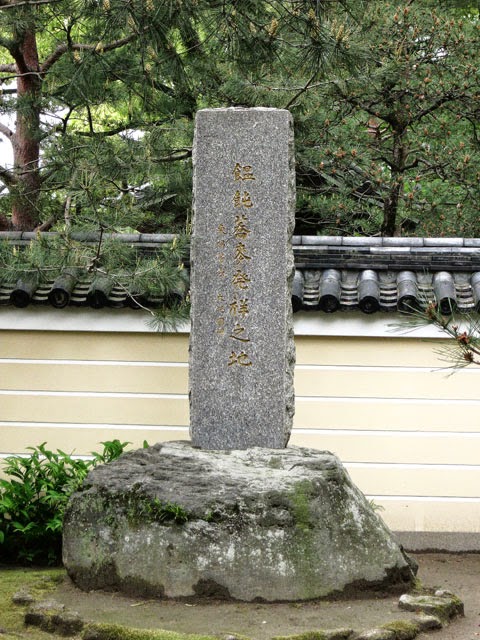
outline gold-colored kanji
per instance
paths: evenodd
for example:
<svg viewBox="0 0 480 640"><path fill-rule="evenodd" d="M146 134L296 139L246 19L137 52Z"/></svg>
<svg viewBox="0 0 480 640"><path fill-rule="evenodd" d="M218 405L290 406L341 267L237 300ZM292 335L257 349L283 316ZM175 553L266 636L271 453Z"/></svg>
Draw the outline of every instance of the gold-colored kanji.
<svg viewBox="0 0 480 640"><path fill-rule="evenodd" d="M235 215L234 232L234 238L245 240L251 232L251 229L247 226L248 218L245 214Z"/></svg>
<svg viewBox="0 0 480 640"><path fill-rule="evenodd" d="M241 165L240 163L236 163L233 170L234 181L247 180L254 180L256 179L253 173L252 166L250 165Z"/></svg>
<svg viewBox="0 0 480 640"><path fill-rule="evenodd" d="M234 274L232 279L232 283L234 287L240 290L244 290L248 289L251 280L246 272L241 269L237 269Z"/></svg>
<svg viewBox="0 0 480 640"><path fill-rule="evenodd" d="M233 196L233 203L236 208L241 207L249 208L253 207L253 203L251 199L250 193L244 190L243 195L238 189Z"/></svg>
<svg viewBox="0 0 480 640"><path fill-rule="evenodd" d="M249 299L247 298L238 299L235 293L233 300L229 304L229 312L231 316L237 316L246 317L249 313Z"/></svg>
<svg viewBox="0 0 480 640"><path fill-rule="evenodd" d="M245 261L251 259L251 255L250 257L246 252L246 247L244 243L238 242L235 247L235 253L234 258L235 262L240 264Z"/></svg>
<svg viewBox="0 0 480 640"><path fill-rule="evenodd" d="M238 322L236 322L230 335L230 338L246 343L251 341L246 334L246 329Z"/></svg>
<svg viewBox="0 0 480 640"><path fill-rule="evenodd" d="M216 333L222 335L225 333L225 319L222 317L218 317L216 320L217 330L216 328Z"/></svg>
<svg viewBox="0 0 480 640"><path fill-rule="evenodd" d="M229 358L228 366L238 365L243 366L251 366L252 362L247 354L243 351L239 353L232 351Z"/></svg>

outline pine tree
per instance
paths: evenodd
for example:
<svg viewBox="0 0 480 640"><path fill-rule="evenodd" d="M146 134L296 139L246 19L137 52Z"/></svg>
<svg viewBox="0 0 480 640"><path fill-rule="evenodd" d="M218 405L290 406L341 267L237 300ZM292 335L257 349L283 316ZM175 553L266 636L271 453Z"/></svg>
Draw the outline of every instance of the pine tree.
<svg viewBox="0 0 480 640"><path fill-rule="evenodd" d="M336 73L327 83L308 94L300 123L300 194L299 209L311 224L325 232L395 235L406 233L449 235L479 235L480 229L476 212L479 193L478 168L480 153L478 134L479 92L480 80L477 59L479 43L478 12L469 14L470 8L452 7L451 3L405 2L370 2L359 26L353 25L349 36L352 48L363 49L363 59L356 73Z"/></svg>
<svg viewBox="0 0 480 640"><path fill-rule="evenodd" d="M8 189L8 197L2 197L3 217L10 218L12 229L47 228L62 218L69 223L87 219L128 227L127 216L133 212L135 228L162 229L162 221L173 231L184 223L189 207L189 163L194 112L204 106L256 105L293 107L309 86L317 80L330 63L346 53L328 17L332 14L348 13L349 1L335 3L301 0L289 3L246 0L242 2L195 0L130 0L0 0L1 52L0 81L6 88L3 94L3 112L16 114L16 122L12 130L3 123L0 132L13 147L14 167L0 167L0 178Z"/></svg>
<svg viewBox="0 0 480 640"><path fill-rule="evenodd" d="M67 207L80 194L79 208L88 203L94 207L97 192L102 192L103 200L128 193L128 172L126 168L130 156L137 154L139 145L128 139L128 131L143 132L182 116L191 118L195 105L179 50L192 24L175 3L155 3L151 0L126 3L113 0L61 2L6 0L0 4L0 19L3 36L0 40L6 62L0 66L7 89L3 96L3 112L15 112L15 126L11 129L3 124L0 131L13 148L13 168L0 168L0 177L9 190L9 197L4 200L4 217L11 212L13 229L29 230L63 214L58 199L63 196L63 206ZM137 177L144 178L145 166L136 168ZM126 176L117 184L119 172ZM107 178L111 162L112 174ZM125 153L124 162L118 159ZM48 197L54 191L55 198Z"/></svg>

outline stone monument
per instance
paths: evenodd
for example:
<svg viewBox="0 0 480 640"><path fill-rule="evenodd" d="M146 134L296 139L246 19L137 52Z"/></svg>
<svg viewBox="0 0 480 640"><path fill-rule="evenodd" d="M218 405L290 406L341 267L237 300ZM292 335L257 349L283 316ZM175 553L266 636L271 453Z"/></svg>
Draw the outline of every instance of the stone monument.
<svg viewBox="0 0 480 640"><path fill-rule="evenodd" d="M290 293L293 265L290 237L293 225L294 179L292 124L289 112L271 109L223 109L198 112L194 159L195 215L192 254L192 329L190 361L191 442L164 443L129 453L90 472L80 491L71 497L64 519L64 564L73 581L83 589L111 588L140 595L177 598L214 597L269 601L313 599L360 588L404 589L415 577L410 562L333 453L287 446L293 415L293 374L294 356Z"/></svg>
<svg viewBox="0 0 480 640"><path fill-rule="evenodd" d="M204 109L197 114L193 156L194 176L194 218L191 251L191 276L192 320L190 350L190 432L193 445L208 449L243 449L255 446L281 448L288 444L294 410L293 371L295 359L291 297L291 286L294 270L291 240L294 224L295 198L295 176L292 117L288 111L262 108L248 109Z"/></svg>

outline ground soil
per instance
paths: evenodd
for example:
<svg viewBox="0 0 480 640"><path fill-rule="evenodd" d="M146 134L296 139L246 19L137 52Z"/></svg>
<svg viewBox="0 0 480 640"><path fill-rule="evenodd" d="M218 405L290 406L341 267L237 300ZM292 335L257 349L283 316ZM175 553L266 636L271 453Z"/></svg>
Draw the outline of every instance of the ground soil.
<svg viewBox="0 0 480 640"><path fill-rule="evenodd" d="M376 597L356 598L347 600L281 604L246 603L217 601L206 603L197 602L191 603L129 598L115 593L97 592L84 593L75 588L67 579L58 589L54 597L82 615L87 620L125 624L132 627L165 629L189 633L198 633L224 636L230 634L241 635L260 640L267 640L275 636L284 636L315 630L345 627L360 630L369 629L393 620L408 619L413 615L398 609L398 596L386 596L378 593ZM432 554L411 554L419 564L418 577L423 586L447 589L461 598L465 605L465 617L457 619L449 627L427 634L436 640L474 640L480 637L480 554Z"/></svg>

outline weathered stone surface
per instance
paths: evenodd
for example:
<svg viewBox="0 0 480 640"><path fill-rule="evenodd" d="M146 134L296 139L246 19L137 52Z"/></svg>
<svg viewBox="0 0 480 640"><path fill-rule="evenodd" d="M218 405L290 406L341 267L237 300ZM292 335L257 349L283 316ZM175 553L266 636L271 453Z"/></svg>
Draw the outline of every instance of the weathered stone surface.
<svg viewBox="0 0 480 640"><path fill-rule="evenodd" d="M394 621L391 621L381 626L381 629L394 634L395 640L414 640L420 632L420 627L413 621L398 620Z"/></svg>
<svg viewBox="0 0 480 640"><path fill-rule="evenodd" d="M341 628L339 629L313 630L304 633L287 636L276 636L271 639L273 640L347 640L353 636L355 630L347 628Z"/></svg>
<svg viewBox="0 0 480 640"><path fill-rule="evenodd" d="M32 594L24 589L22 589L12 595L12 603L19 606L32 604L35 600Z"/></svg>
<svg viewBox="0 0 480 640"><path fill-rule="evenodd" d="M367 630L361 632L357 635L356 640L396 640L395 634L393 631L379 628L375 628Z"/></svg>
<svg viewBox="0 0 480 640"><path fill-rule="evenodd" d="M449 595L427 595L429 594L417 595L405 594L400 597L399 603L399 607L404 610L410 611L421 612L438 617L445 623L451 619L458 615L464 615L464 607L462 601L455 596L447 592Z"/></svg>
<svg viewBox="0 0 480 640"><path fill-rule="evenodd" d="M204 109L197 114L193 156L194 168L194 219L191 249L191 274L192 322L190 338L190 433L193 444L206 449L243 449L254 446L282 449L288 443L294 410L293 370L295 360L291 300L291 289L294 267L291 239L294 224L295 184L292 117L287 110L259 108Z"/></svg>
<svg viewBox="0 0 480 640"><path fill-rule="evenodd" d="M56 634L64 636L73 636L79 634L82 630L84 626L84 622L78 613L74 611L65 611L52 617L52 625Z"/></svg>
<svg viewBox="0 0 480 640"><path fill-rule="evenodd" d="M83 589L114 588L133 593L170 597L215 596L251 601L307 600L361 587L404 587L412 581L413 573L407 560L388 530L353 483L337 458L331 453L293 447L275 450L258 448L229 451L206 451L193 448L188 442L164 443L126 454L113 463L97 468L90 473L81 492L74 494L66 511L64 523L64 565L75 583Z"/></svg>
<svg viewBox="0 0 480 640"><path fill-rule="evenodd" d="M441 620L437 616L420 613L415 616L412 620L418 627L420 631L438 630L443 627Z"/></svg>
<svg viewBox="0 0 480 640"><path fill-rule="evenodd" d="M49 633L53 633L64 636L71 636L76 635L83 629L84 623L79 614L74 611L66 610L64 605L54 600L43 601L32 604L26 612L24 618L25 624L38 627L42 630Z"/></svg>
<svg viewBox="0 0 480 640"><path fill-rule="evenodd" d="M25 624L40 627L43 631L54 632L52 621L53 616L63 613L65 609L64 605L54 600L45 600L47 601L36 602L32 604L26 612L24 618Z"/></svg>
<svg viewBox="0 0 480 640"><path fill-rule="evenodd" d="M82 630L84 626L84 622L78 612L66 609L64 604L60 603L55 600L46 600L31 604L25 614L24 619L25 624L38 627L42 630L49 633L54 633L63 636L71 636L79 634Z"/></svg>
<svg viewBox="0 0 480 640"><path fill-rule="evenodd" d="M348 629L343 628L339 629L325 630L324 632L325 640L348 640L353 634L353 629Z"/></svg>

